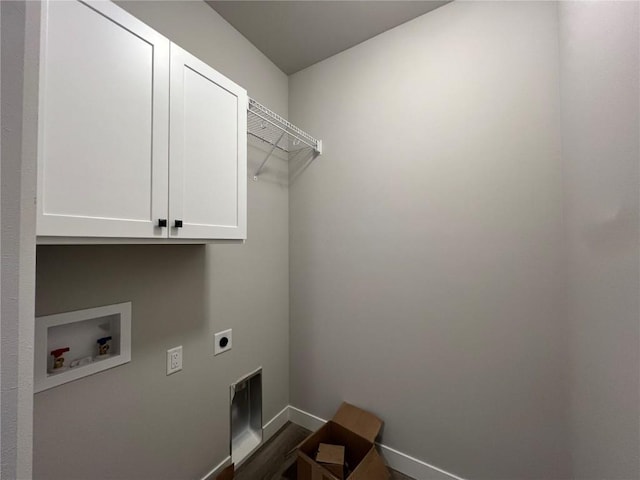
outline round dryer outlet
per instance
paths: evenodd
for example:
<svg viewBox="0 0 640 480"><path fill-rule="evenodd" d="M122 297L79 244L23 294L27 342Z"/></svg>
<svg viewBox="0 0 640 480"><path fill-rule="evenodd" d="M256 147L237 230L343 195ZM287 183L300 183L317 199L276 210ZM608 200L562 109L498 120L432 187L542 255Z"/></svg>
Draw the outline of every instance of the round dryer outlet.
<svg viewBox="0 0 640 480"><path fill-rule="evenodd" d="M214 337L214 355L218 355L232 349L232 328L224 331L216 333Z"/></svg>

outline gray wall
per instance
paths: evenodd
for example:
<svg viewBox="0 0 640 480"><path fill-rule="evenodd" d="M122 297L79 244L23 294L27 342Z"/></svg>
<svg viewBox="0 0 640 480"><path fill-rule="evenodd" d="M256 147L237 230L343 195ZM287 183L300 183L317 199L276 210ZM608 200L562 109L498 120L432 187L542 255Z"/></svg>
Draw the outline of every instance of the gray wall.
<svg viewBox="0 0 640 480"><path fill-rule="evenodd" d="M33 370L35 259L35 145L37 112L33 104L23 103L23 98L32 98L34 94L32 69L36 64L38 37L32 38L24 36L27 25L38 21L31 3L21 1L1 2L2 25L0 29L2 82L1 94L2 160L0 169L2 197L1 205L2 227L0 238L2 263L0 280L2 302L0 328L1 332L0 383L0 416L1 478L32 478Z"/></svg>
<svg viewBox="0 0 640 480"><path fill-rule="evenodd" d="M0 378L1 382L0 401L1 410L0 421L0 429L2 433L0 477L5 478L16 478L17 470L18 355L19 321L19 281L20 261L19 248L20 214L20 177L22 130L22 97L25 11L24 4L19 2L3 2L1 6L2 18L2 68L3 72L1 93L2 105L1 117L2 129L1 149L2 161L0 170L2 199L1 203L2 229L0 237L0 252L2 256L2 264L0 273L2 298L0 330L2 334L0 346Z"/></svg>
<svg viewBox="0 0 640 480"><path fill-rule="evenodd" d="M291 337L291 404L326 419L344 399L374 411L386 421L382 443L456 474L473 479L556 479L569 477L565 334L563 309L561 154L557 7L556 3L486 2L454 2L291 76L289 110L291 120L325 141L325 154L310 165L290 187Z"/></svg>
<svg viewBox="0 0 640 480"><path fill-rule="evenodd" d="M639 322L640 262L638 207L639 197L640 121L639 4L635 2L563 2L559 6L561 59L563 148L566 208L568 276L568 311L571 333L571 404L574 477L580 479L625 479L640 478L640 409L639 386L640 350Z"/></svg>
<svg viewBox="0 0 640 480"><path fill-rule="evenodd" d="M210 246L38 246L36 314L43 315L125 301L133 301L132 336L132 363L37 394L35 398L34 429L34 478L85 479L89 478L154 479L200 478L229 454L229 385L240 376L262 365L265 423L289 403L288 347L288 189L276 181L279 175L286 175L286 163L271 161L271 172L259 182L249 181L248 238L246 244L218 244ZM203 2L161 2L117 2L123 7L248 90L249 94L283 115L287 114L287 77ZM213 358L213 333L226 328L234 328L233 351ZM179 345L184 347L184 371L166 377L166 349ZM249 147L250 173L263 157L260 148Z"/></svg>
<svg viewBox="0 0 640 480"><path fill-rule="evenodd" d="M325 154L294 178L290 201L283 180L287 165L275 159L259 183L249 182L249 239L245 245L38 247L36 308L39 315L129 300L133 301L133 359L128 365L38 394L35 398L35 478L199 478L228 454L228 384L259 364L265 368L265 421L287 404L290 380L292 405L328 419L342 399L370 408L386 421L382 442L466 478L479 479L638 478L640 337L639 333L638 142L638 3L453 3L292 76L287 100L287 78L217 14L200 2L117 2L143 20L248 89L250 95L285 115L306 129L325 141ZM234 351L215 359L211 354L211 334L226 327L234 328ZM170 377L164 375L166 348L183 344L185 371ZM252 143L249 150L250 174L263 157L263 149ZM291 325L288 320L288 287L291 292Z"/></svg>

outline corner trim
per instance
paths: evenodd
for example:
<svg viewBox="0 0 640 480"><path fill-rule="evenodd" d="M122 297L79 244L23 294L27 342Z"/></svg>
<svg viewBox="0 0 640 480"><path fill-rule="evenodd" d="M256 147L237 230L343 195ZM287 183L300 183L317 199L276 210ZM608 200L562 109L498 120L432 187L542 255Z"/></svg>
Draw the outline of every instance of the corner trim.
<svg viewBox="0 0 640 480"><path fill-rule="evenodd" d="M389 467L418 480L466 480L460 477L383 444L376 444ZM256 450L266 442L274 435L289 421L312 431L318 430L327 421L293 406L289 405L284 408L263 426L263 440ZM228 456L200 480L213 480L225 468L231 464L231 457Z"/></svg>
<svg viewBox="0 0 640 480"><path fill-rule="evenodd" d="M377 444L384 459L391 468L416 479L421 480L464 480L463 478L446 471L382 444Z"/></svg>
<svg viewBox="0 0 640 480"><path fill-rule="evenodd" d="M382 455L389 467L400 472L420 480L464 480L463 478L408 455L382 444L377 444ZM289 405L289 420L309 430L315 431L327 422L325 420L295 407Z"/></svg>
<svg viewBox="0 0 640 480"><path fill-rule="evenodd" d="M262 442L253 450L255 451L259 448L281 429L289 420L289 416L290 406L287 405L277 414L263 426L263 437ZM221 471L232 463L232 456L227 456L226 458L200 479L203 480L215 480L215 478Z"/></svg>
<svg viewBox="0 0 640 480"><path fill-rule="evenodd" d="M263 439L262 443L265 443L267 441L276 433L290 420L290 414L289 416L290 406L286 406L277 414L263 426Z"/></svg>
<svg viewBox="0 0 640 480"><path fill-rule="evenodd" d="M304 411L292 406L289 406L289 417L290 421L307 429L308 430L314 431L318 429L324 425L327 421L321 418Z"/></svg>
<svg viewBox="0 0 640 480"><path fill-rule="evenodd" d="M227 456L221 463L216 466L206 474L202 478L201 480L214 480L217 475L225 468L231 465L231 456Z"/></svg>

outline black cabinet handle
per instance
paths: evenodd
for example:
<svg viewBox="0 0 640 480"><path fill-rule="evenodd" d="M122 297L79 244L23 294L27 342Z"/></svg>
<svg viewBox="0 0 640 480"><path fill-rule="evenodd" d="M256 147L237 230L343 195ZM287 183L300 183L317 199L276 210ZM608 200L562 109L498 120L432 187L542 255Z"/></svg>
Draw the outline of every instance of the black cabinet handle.
<svg viewBox="0 0 640 480"><path fill-rule="evenodd" d="M177 228L182 228L183 226L183 221L181 220L175 220L174 223L174 227Z"/></svg>
<svg viewBox="0 0 640 480"><path fill-rule="evenodd" d="M157 227L167 227L167 219L160 219L159 218Z"/></svg>

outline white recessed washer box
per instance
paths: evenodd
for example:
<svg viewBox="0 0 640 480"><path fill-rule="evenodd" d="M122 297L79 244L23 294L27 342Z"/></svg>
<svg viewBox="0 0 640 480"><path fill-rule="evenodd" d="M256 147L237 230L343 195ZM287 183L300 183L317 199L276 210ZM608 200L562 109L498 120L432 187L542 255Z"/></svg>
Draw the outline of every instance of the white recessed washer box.
<svg viewBox="0 0 640 480"><path fill-rule="evenodd" d="M40 392L74 380L106 370L129 362L131 358L131 302L117 304L45 316L37 317L35 323L35 342L34 393Z"/></svg>

